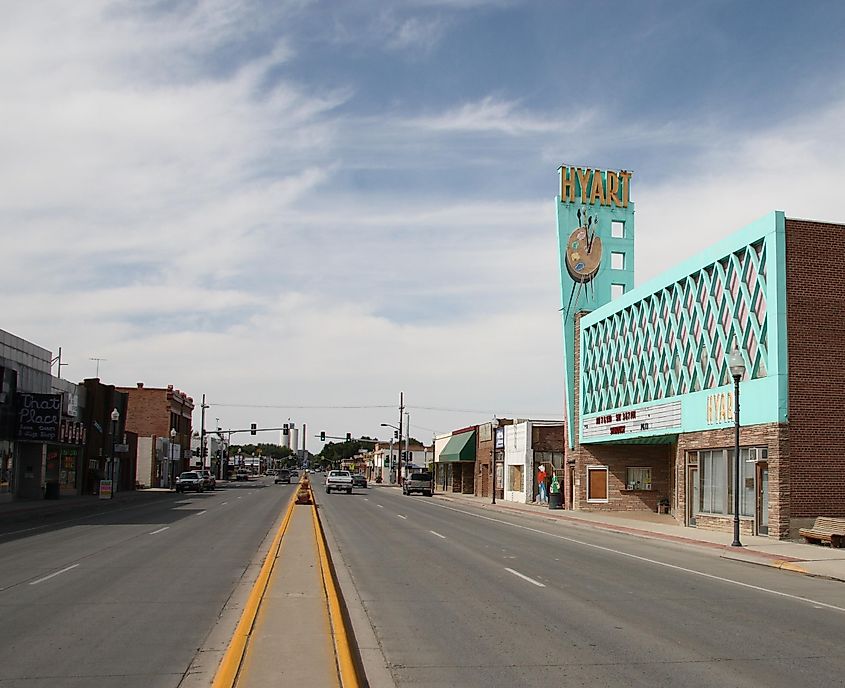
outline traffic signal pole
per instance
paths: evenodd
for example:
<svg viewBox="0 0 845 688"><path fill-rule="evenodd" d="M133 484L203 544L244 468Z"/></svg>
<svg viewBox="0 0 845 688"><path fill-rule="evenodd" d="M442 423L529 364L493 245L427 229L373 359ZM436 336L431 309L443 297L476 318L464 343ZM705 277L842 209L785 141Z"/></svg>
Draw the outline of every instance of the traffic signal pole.
<svg viewBox="0 0 845 688"><path fill-rule="evenodd" d="M401 448L403 433L404 398L404 392L400 392L399 422L399 426L398 433L399 431L398 446L398 459L397 482L401 487L402 483L402 457Z"/></svg>

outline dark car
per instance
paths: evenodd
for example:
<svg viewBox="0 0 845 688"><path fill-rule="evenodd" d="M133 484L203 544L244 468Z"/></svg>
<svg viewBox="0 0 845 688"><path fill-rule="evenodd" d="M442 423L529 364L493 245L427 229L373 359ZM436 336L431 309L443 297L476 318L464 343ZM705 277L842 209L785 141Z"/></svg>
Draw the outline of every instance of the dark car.
<svg viewBox="0 0 845 688"><path fill-rule="evenodd" d="M357 473L352 475L353 487L367 488L368 486L366 477L363 474Z"/></svg>
<svg viewBox="0 0 845 688"><path fill-rule="evenodd" d="M290 484L291 480L290 479L291 475L289 470L285 469L279 469L276 475L274 480L274 484L285 483Z"/></svg>
<svg viewBox="0 0 845 688"><path fill-rule="evenodd" d="M183 472L177 477L175 487L176 492L183 492L191 490L200 493L204 491L203 478L197 471L190 471L188 472Z"/></svg>
<svg viewBox="0 0 845 688"><path fill-rule="evenodd" d="M249 472L244 469L237 469L235 476L235 481L249 481Z"/></svg>

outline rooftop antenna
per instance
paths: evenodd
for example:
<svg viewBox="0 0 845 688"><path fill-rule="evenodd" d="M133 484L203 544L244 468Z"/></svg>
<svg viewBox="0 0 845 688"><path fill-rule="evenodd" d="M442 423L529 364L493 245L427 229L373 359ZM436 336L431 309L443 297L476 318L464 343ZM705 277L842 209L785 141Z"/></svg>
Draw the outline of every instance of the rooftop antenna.
<svg viewBox="0 0 845 688"><path fill-rule="evenodd" d="M101 361L107 361L108 359L97 357L89 357L89 360L93 360L96 361L96 373L95 377L99 380L99 365Z"/></svg>

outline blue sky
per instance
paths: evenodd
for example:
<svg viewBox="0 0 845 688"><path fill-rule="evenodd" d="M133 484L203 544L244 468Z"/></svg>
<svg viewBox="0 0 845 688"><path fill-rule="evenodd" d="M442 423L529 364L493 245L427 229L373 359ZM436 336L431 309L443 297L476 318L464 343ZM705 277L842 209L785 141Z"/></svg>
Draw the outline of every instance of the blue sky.
<svg viewBox="0 0 845 688"><path fill-rule="evenodd" d="M342 410L321 407L395 405L404 389L415 434L421 438L498 416L547 417L561 414L563 392L554 210L558 166L564 162L635 171L631 195L637 206L637 283L641 283L774 208L793 216L841 222L839 167L845 153L844 6L834 2L534 2L469 0L200 2L11 2L0 30L0 207L6 275L0 327L53 350L62 345L69 379L93 376L97 355L106 383L174 384L198 399L205 392L223 426L274 425L289 417L330 433L374 434L397 414L377 408Z"/></svg>

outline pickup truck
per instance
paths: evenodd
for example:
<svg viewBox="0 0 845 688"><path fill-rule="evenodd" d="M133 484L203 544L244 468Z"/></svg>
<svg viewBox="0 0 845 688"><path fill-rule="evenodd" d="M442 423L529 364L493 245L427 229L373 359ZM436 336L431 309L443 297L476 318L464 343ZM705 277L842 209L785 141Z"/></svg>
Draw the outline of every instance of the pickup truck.
<svg viewBox="0 0 845 688"><path fill-rule="evenodd" d="M351 495L353 487L352 478L350 472L345 470L331 470L327 475L325 485L327 494L333 491L345 491Z"/></svg>
<svg viewBox="0 0 845 688"><path fill-rule="evenodd" d="M433 481L431 473L420 472L412 473L403 481L403 494L409 495L415 492L419 492L426 496L432 496L433 490Z"/></svg>

